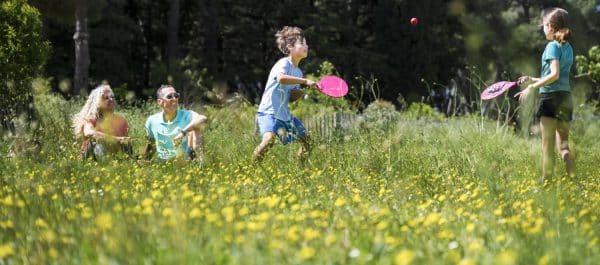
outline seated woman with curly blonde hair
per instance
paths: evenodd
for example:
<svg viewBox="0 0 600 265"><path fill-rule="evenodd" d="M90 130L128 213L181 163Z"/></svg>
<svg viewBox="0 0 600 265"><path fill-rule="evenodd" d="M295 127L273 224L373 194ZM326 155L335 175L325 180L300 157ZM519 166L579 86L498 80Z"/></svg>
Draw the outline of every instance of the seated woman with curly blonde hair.
<svg viewBox="0 0 600 265"><path fill-rule="evenodd" d="M116 105L115 97L109 85L101 85L92 90L85 104L79 113L74 115L72 127L76 138L83 138L80 155L80 159L84 160L90 158L97 159L106 154L115 154L121 151L132 156L132 148L128 134L128 123L124 117L114 112Z"/></svg>

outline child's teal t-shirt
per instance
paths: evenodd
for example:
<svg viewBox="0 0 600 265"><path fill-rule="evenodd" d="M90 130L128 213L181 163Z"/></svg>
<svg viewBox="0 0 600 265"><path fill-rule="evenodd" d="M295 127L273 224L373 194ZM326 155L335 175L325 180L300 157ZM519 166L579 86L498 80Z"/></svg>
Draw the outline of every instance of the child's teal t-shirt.
<svg viewBox="0 0 600 265"><path fill-rule="evenodd" d="M559 79L552 83L540 88L540 93L547 93L559 91L570 91L569 75L571 67L573 63L573 50L571 45L567 42L561 45L558 41L552 41L547 44L542 56L541 63L541 76L542 78L550 74L551 71L550 66L550 61L554 59L559 60L560 68Z"/></svg>
<svg viewBox="0 0 600 265"><path fill-rule="evenodd" d="M164 112L157 113L149 117L146 122L145 125L146 134L155 141L158 159L165 160L174 158L178 156L182 156L185 154L187 147L187 137L184 137L178 147L173 146L173 142L172 139L178 135L192 120L192 115L190 111L182 109L178 109L175 119L168 123L164 121L163 116Z"/></svg>

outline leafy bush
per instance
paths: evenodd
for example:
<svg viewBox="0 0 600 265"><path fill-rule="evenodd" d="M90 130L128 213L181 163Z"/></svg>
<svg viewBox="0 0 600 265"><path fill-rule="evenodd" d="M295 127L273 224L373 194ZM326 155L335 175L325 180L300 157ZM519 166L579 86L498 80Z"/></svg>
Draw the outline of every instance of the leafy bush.
<svg viewBox="0 0 600 265"><path fill-rule="evenodd" d="M40 14L37 9L27 4L26 0L8 0L0 3L0 42L3 46L0 50L0 93L3 97L0 97L0 121L4 130L20 113L27 112L29 120L33 115L32 109L29 105L32 101L31 80L41 72L49 52L50 47L48 42L43 40L41 34L42 25L40 19Z"/></svg>
<svg viewBox="0 0 600 265"><path fill-rule="evenodd" d="M51 93L37 93L34 96L34 103L37 119L34 123L37 125L34 132L34 138L41 143L45 152L55 153L66 152L70 152L76 150L74 139L75 139L71 129L71 118L79 109L84 103L80 101L67 102L62 96ZM43 85L49 87L48 82Z"/></svg>
<svg viewBox="0 0 600 265"><path fill-rule="evenodd" d="M600 83L600 46L592 46L588 52L588 57L581 55L576 55L577 70L579 74L589 75L592 80L597 83Z"/></svg>
<svg viewBox="0 0 600 265"><path fill-rule="evenodd" d="M411 119L415 119L433 121L443 121L445 118L443 114L435 110L428 104L422 103L416 102L418 103L412 103L408 108L402 115L403 117Z"/></svg>
<svg viewBox="0 0 600 265"><path fill-rule="evenodd" d="M400 114L395 108L393 104L387 101L381 100L376 100L367 106L367 107L362 114L361 127L370 130L377 130L379 131L384 130L393 127L389 125L397 122Z"/></svg>
<svg viewBox="0 0 600 265"><path fill-rule="evenodd" d="M346 110L350 108L350 106L346 98L333 98L325 95L321 93L315 89L305 89L306 96L304 100L299 100L298 104L296 104L302 108L305 105L311 105L315 103L321 104L325 106L329 106L336 110ZM305 76L308 79L315 81L319 80L325 76L330 75L339 75L335 69L334 65L330 61L325 61L320 65L320 69L317 71L317 75L311 75L309 74ZM309 106L305 106L309 108Z"/></svg>

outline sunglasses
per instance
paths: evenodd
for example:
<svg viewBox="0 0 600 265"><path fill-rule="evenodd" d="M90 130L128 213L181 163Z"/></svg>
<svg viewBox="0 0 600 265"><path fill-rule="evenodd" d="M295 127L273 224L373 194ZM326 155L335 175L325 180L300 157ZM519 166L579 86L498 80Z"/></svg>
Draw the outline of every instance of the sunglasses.
<svg viewBox="0 0 600 265"><path fill-rule="evenodd" d="M172 93L164 97L166 99L170 100L174 98L179 99L180 97L180 93L174 92L176 93Z"/></svg>

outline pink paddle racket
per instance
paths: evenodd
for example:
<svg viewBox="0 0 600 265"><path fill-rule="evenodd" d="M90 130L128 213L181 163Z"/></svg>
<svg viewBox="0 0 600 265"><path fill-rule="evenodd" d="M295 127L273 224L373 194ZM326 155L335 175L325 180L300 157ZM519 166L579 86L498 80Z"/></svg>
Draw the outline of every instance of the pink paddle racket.
<svg viewBox="0 0 600 265"><path fill-rule="evenodd" d="M514 87L516 87L517 83L516 82L506 81L501 81L491 85L484 89L482 93L481 94L481 99L484 100L489 100L497 97L506 91Z"/></svg>
<svg viewBox="0 0 600 265"><path fill-rule="evenodd" d="M342 78L335 76L325 76L317 83L319 90L326 95L333 97L342 97L346 95L348 91L348 86L346 82Z"/></svg>

